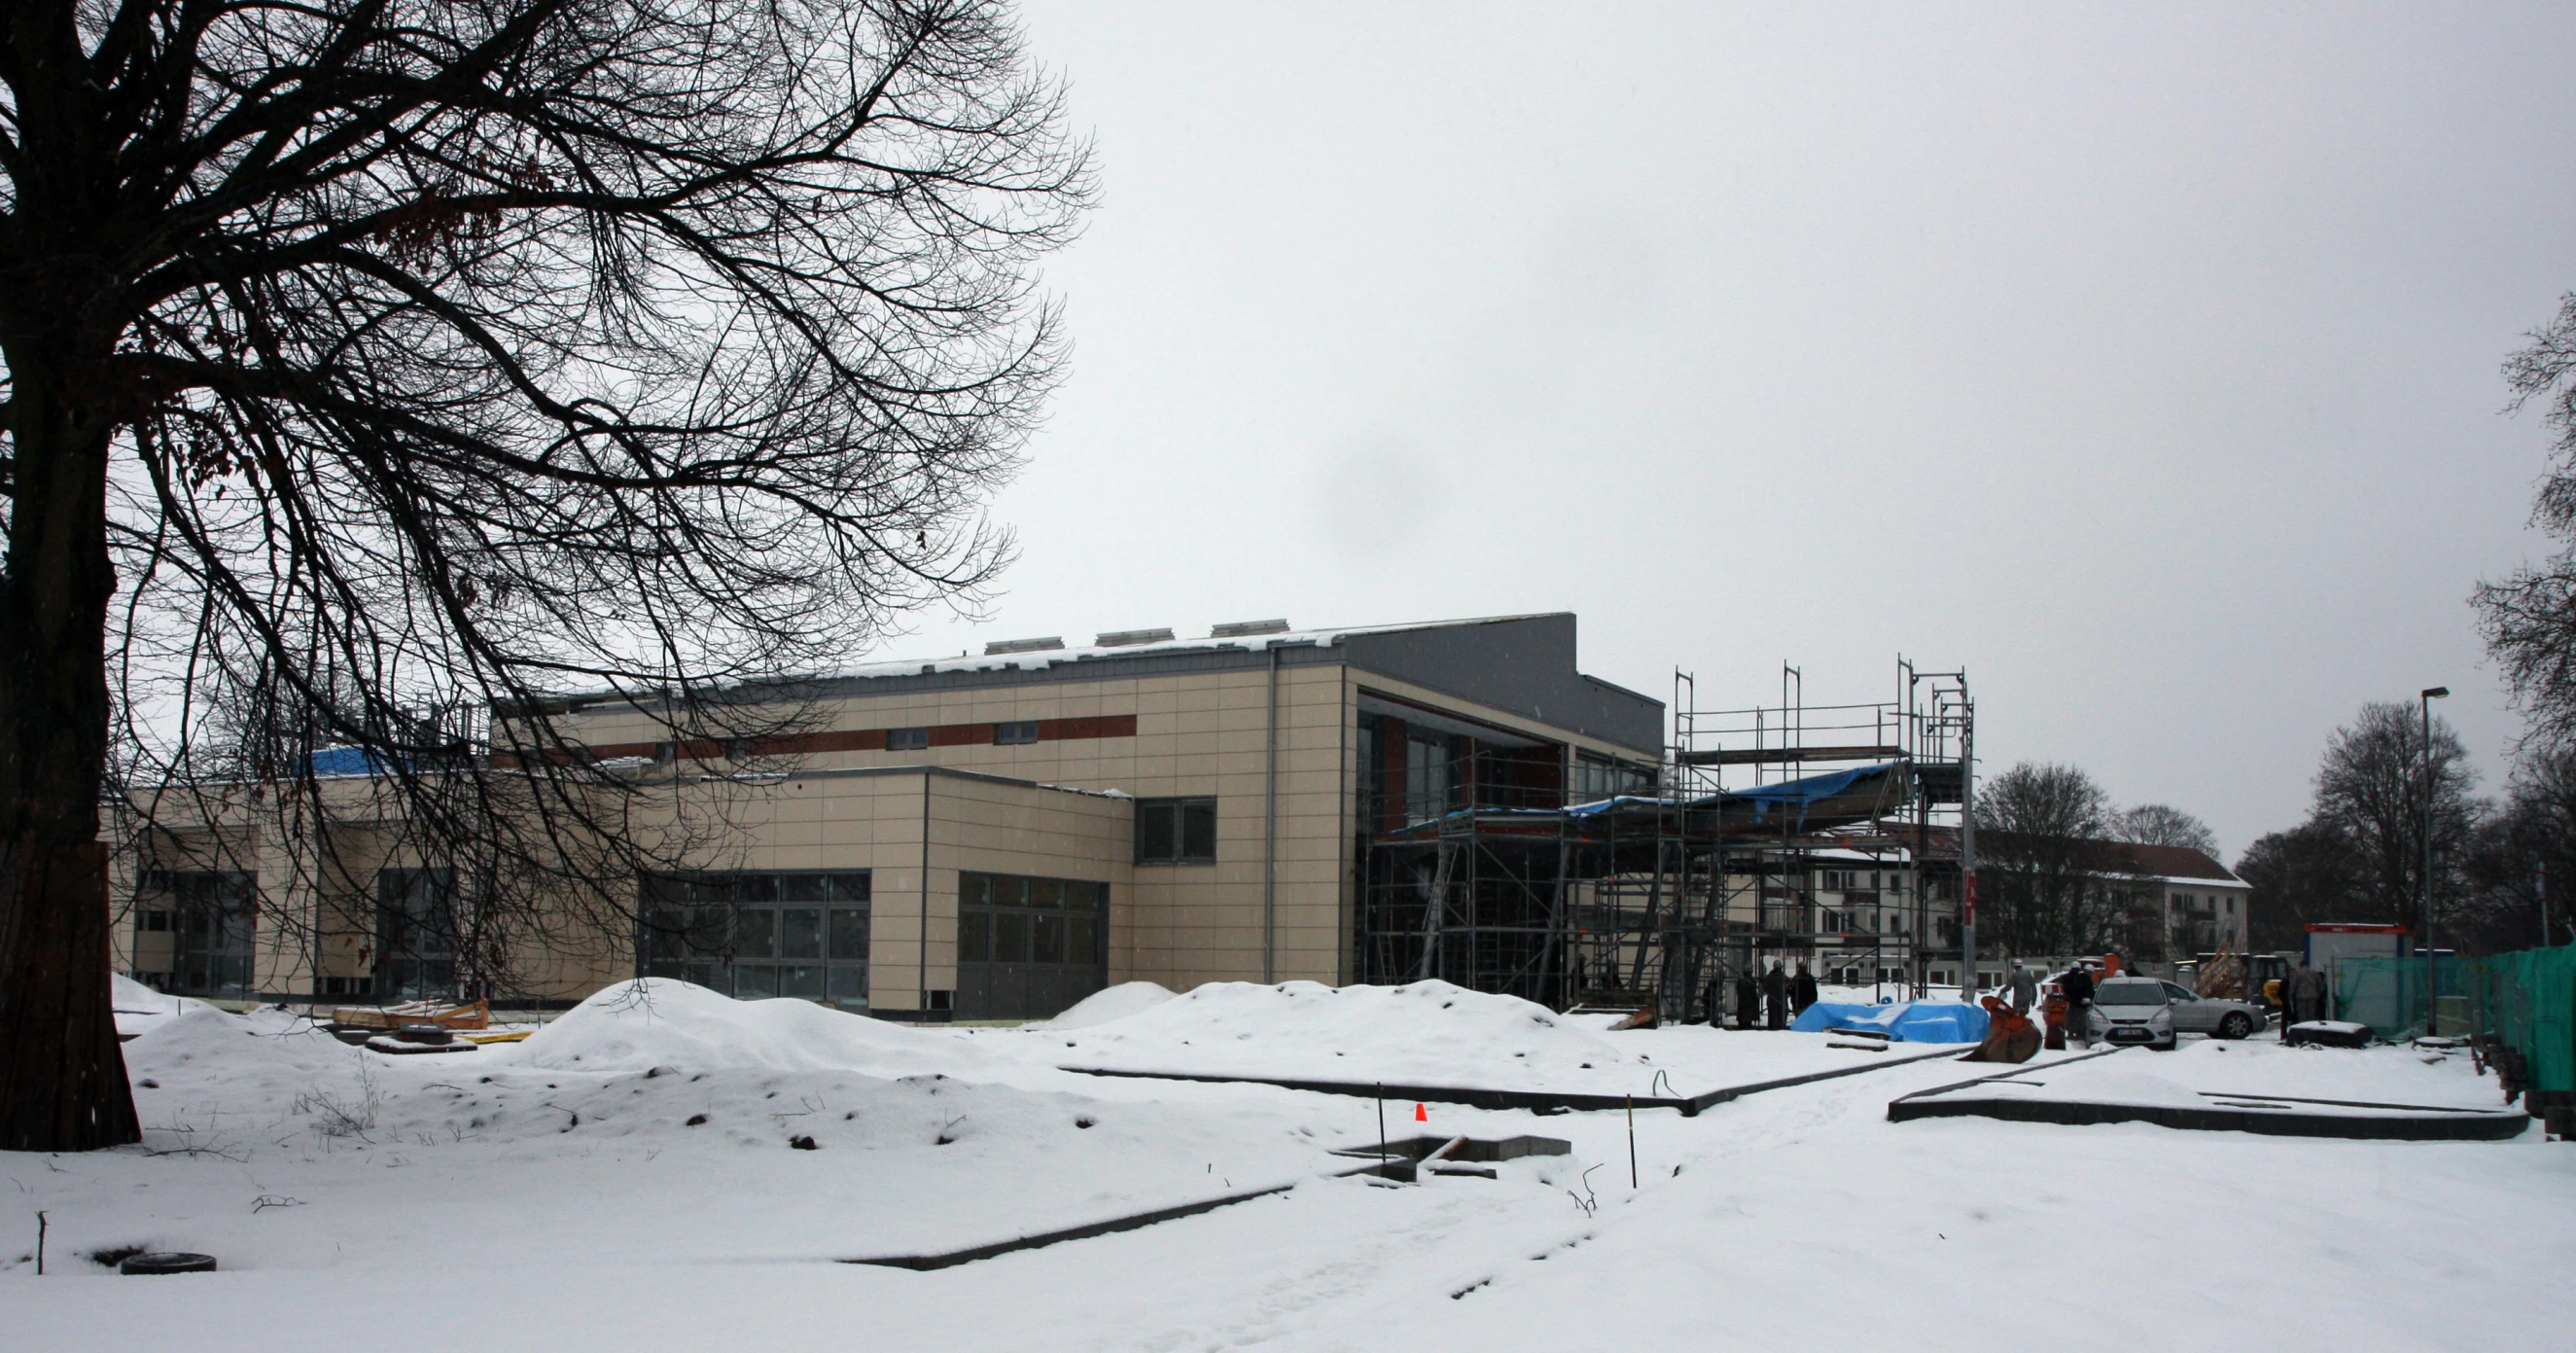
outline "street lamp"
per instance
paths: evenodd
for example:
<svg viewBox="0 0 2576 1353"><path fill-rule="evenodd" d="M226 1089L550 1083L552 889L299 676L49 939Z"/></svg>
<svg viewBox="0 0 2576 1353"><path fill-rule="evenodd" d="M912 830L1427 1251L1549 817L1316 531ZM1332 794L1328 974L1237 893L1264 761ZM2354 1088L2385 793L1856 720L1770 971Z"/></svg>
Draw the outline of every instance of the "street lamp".
<svg viewBox="0 0 2576 1353"><path fill-rule="evenodd" d="M2427 975L2426 1035L2437 1035L2438 984L2433 944L2434 900L2432 873L2432 839L2434 808L2434 786L2430 739L2429 704L2432 699L2448 697L2446 686L2423 689L2419 695L2422 742L2421 752L2424 801L2422 822L2420 887L2422 892L2423 943Z"/></svg>

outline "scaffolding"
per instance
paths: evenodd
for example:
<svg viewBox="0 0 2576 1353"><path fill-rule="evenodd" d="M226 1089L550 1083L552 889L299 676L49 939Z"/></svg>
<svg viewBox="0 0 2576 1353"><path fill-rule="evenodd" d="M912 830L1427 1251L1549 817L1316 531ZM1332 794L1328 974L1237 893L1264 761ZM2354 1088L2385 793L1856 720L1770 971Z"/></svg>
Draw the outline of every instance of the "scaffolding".
<svg viewBox="0 0 2576 1353"><path fill-rule="evenodd" d="M1703 711L1692 674L1676 671L1670 742L1649 792L1591 799L1523 778L1498 795L1471 764L1446 780L1465 789L1434 812L1388 812L1389 803L1426 807L1401 795L1361 794L1357 978L1366 983L1398 983L1434 978L1565 1009L1583 1005L1653 1010L1665 1020L1715 1017L1727 1004L1724 992L1770 963L1836 964L1820 976L1847 976L1865 953L1870 984L1918 995L1928 978L1926 937L1955 944L1937 923L1958 895L1958 812L1973 714L1960 673L1924 673L1900 658L1894 701L1808 706L1799 668L1784 666L1780 704Z"/></svg>

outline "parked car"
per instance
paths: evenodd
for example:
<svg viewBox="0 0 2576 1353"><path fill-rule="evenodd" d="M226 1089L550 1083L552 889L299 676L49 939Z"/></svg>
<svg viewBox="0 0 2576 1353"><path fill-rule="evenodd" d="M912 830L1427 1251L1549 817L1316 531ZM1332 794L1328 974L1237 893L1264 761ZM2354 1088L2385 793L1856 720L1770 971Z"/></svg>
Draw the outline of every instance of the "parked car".
<svg viewBox="0 0 2576 1353"><path fill-rule="evenodd" d="M2121 977L2104 980L2096 986L2088 1022L2088 1040L2120 1045L2146 1045L2159 1050L2173 1050L2177 1041L2173 1005L2165 983L2146 977Z"/></svg>
<svg viewBox="0 0 2576 1353"><path fill-rule="evenodd" d="M2168 995L2174 1030L2178 1033L2197 1032L2224 1039L2240 1039L2267 1025L2268 1015L2264 1008L2251 1002L2215 996L2198 996L2178 983L2161 983Z"/></svg>

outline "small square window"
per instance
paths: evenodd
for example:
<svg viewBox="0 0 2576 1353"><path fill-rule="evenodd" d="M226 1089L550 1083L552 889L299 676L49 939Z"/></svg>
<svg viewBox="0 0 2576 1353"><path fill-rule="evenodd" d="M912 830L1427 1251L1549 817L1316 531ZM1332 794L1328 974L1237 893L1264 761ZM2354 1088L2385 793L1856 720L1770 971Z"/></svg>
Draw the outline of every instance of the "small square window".
<svg viewBox="0 0 2576 1353"><path fill-rule="evenodd" d="M892 751L907 751L926 750L929 745L929 731L927 727L890 729L887 733L887 748Z"/></svg>
<svg viewBox="0 0 2576 1353"><path fill-rule="evenodd" d="M1029 745L1039 742L1039 724L1036 720L995 723L994 745Z"/></svg>
<svg viewBox="0 0 2576 1353"><path fill-rule="evenodd" d="M1208 864L1216 862L1217 806L1214 798L1188 798L1184 799L1146 799L1136 801L1136 862L1140 864Z"/></svg>

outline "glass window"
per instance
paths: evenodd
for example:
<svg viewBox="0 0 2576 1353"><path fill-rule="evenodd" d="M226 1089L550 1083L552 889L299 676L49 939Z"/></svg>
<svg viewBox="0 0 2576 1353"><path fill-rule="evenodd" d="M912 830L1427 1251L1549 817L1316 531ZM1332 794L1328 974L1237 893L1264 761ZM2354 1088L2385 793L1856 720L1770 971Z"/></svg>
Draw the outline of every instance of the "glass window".
<svg viewBox="0 0 2576 1353"><path fill-rule="evenodd" d="M929 731L926 727L888 729L887 747L893 751L910 751L927 749L929 745Z"/></svg>
<svg viewBox="0 0 2576 1353"><path fill-rule="evenodd" d="M675 977L747 1000L786 997L829 1001L846 1009L866 1009L870 876L866 871L799 871L774 873L726 873L646 880L638 948L643 975Z"/></svg>
<svg viewBox="0 0 2576 1353"><path fill-rule="evenodd" d="M1056 908L1064 905L1064 885L1060 880L1046 879L1034 879L1029 881L1029 905L1040 908Z"/></svg>
<svg viewBox="0 0 2576 1353"><path fill-rule="evenodd" d="M990 943L991 913L966 911L959 917L958 948L958 961L962 963L982 963L991 961L992 948Z"/></svg>
<svg viewBox="0 0 2576 1353"><path fill-rule="evenodd" d="M1184 860L1214 861L1217 855L1216 832L1216 805L1213 799L1187 801L1182 806L1182 832L1181 855Z"/></svg>
<svg viewBox="0 0 2576 1353"><path fill-rule="evenodd" d="M782 908L778 914L779 954L783 959L815 959L823 957L823 911L818 908Z"/></svg>
<svg viewBox="0 0 2576 1353"><path fill-rule="evenodd" d="M1036 720L995 723L994 744L999 745L1023 745L1034 744L1039 741L1039 725Z"/></svg>
<svg viewBox="0 0 2576 1353"><path fill-rule="evenodd" d="M1030 962L1043 964L1061 964L1066 962L1066 918L1059 914L1040 914L1032 917L1032 946Z"/></svg>
<svg viewBox="0 0 2576 1353"><path fill-rule="evenodd" d="M1136 804L1136 862L1140 864L1204 864L1216 862L1216 799L1208 797L1138 800Z"/></svg>
<svg viewBox="0 0 2576 1353"><path fill-rule="evenodd" d="M992 961L1000 963L1023 963L1029 961L1029 916L1024 913L1000 912L993 915L994 930Z"/></svg>
<svg viewBox="0 0 2576 1353"><path fill-rule="evenodd" d="M864 962L868 956L868 912L863 908L840 906L831 909L829 915L829 958L833 960Z"/></svg>
<svg viewBox="0 0 2576 1353"><path fill-rule="evenodd" d="M772 909L746 908L736 917L734 955L737 959L752 960L768 959L776 956L776 913Z"/></svg>

